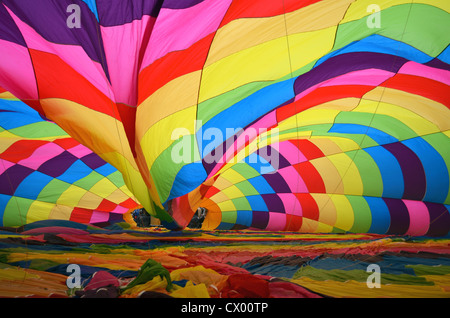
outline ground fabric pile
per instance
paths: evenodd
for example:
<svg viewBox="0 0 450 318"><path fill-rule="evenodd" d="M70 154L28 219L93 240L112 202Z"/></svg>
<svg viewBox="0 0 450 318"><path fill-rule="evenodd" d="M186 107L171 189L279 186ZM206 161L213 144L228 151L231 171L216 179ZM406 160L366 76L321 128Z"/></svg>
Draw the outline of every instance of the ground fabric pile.
<svg viewBox="0 0 450 318"><path fill-rule="evenodd" d="M209 232L189 229L177 232L168 231L162 227L137 228L124 223L102 228L70 221L48 220L33 223L17 228L0 228L0 297L66 297L137 298L141 297L208 298L284 298L355 297L371 298L386 297L416 297L425 298L450 297L450 238L413 237L366 234L306 234L285 232L231 231ZM378 266L380 275L379 286L373 286L377 281L371 278L373 265ZM69 285L76 282L74 266L78 268L79 286Z"/></svg>

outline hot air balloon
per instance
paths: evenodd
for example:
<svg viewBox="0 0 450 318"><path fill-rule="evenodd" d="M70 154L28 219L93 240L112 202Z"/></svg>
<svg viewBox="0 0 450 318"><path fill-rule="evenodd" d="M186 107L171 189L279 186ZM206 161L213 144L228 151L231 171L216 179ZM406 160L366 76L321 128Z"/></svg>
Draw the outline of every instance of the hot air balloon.
<svg viewBox="0 0 450 318"><path fill-rule="evenodd" d="M384 1L377 5L367 0L281 1L208 0L162 1L46 1L2 0L0 8L0 85L59 126L73 138L120 171L128 188L148 211L171 230L187 227L198 207L207 210L202 229L253 229L310 232L363 232L418 235L446 235L450 229L449 198L450 143L449 136L450 35L449 4L445 1Z"/></svg>

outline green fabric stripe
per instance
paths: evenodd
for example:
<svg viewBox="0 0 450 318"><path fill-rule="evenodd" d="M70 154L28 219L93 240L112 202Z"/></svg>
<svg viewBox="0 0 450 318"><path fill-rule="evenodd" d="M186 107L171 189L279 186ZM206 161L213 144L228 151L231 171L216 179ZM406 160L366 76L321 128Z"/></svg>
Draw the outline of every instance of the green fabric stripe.
<svg viewBox="0 0 450 318"><path fill-rule="evenodd" d="M445 162L447 169L450 167L450 138L444 134L442 133L434 133L436 134L432 134L423 136L421 137L430 144L441 156ZM444 203L445 204L450 204L450 188L449 186L449 191L446 199ZM449 180L450 178L450 171L448 171L449 175Z"/></svg>
<svg viewBox="0 0 450 318"><path fill-rule="evenodd" d="M347 45L352 42L360 40L374 34L378 34L408 44L425 53L433 57L437 56L445 49L448 44L448 31L450 28L450 20L446 12L436 7L424 4L411 4L406 4L393 6L380 12L381 28L369 28L367 25L367 17L339 25L333 50L337 50Z"/></svg>
<svg viewBox="0 0 450 318"><path fill-rule="evenodd" d="M383 192L383 183L380 171L376 163L373 159L368 153L363 150L356 151L350 151L346 153L350 157L360 172L360 176L363 183L363 195L381 197Z"/></svg>
<svg viewBox="0 0 450 318"><path fill-rule="evenodd" d="M66 182L56 179L57 178L53 179L43 188L41 192L38 196L36 200L46 202L52 203L56 203L64 191L65 191L72 185ZM73 184L77 183L82 180L78 180L78 181ZM99 174L95 172L95 174L97 174L98 175Z"/></svg>
<svg viewBox="0 0 450 318"><path fill-rule="evenodd" d="M364 233L368 232L371 226L372 222L372 214L369 206L367 202L364 197L358 196L354 196L348 195L347 198L352 206L354 213L354 223L349 232L356 233Z"/></svg>

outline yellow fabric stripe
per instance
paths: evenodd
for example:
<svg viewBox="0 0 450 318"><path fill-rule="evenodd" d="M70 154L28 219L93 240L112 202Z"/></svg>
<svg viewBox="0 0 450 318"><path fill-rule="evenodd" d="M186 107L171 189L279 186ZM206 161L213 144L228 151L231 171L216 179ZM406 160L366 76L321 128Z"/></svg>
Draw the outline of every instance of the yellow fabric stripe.
<svg viewBox="0 0 450 318"><path fill-rule="evenodd" d="M194 134L196 114L196 106L192 106L170 115L159 121L149 128L141 138L140 143L148 165L149 170L151 170L153 164L160 154L174 142L171 138L173 132L177 129L183 130L187 133Z"/></svg>
<svg viewBox="0 0 450 318"><path fill-rule="evenodd" d="M166 84L151 95L138 106L136 113L136 139L140 141L150 128L158 122L180 111L191 107L197 104L198 89L200 84L201 70L178 77ZM170 134L172 131L164 131Z"/></svg>
<svg viewBox="0 0 450 318"><path fill-rule="evenodd" d="M402 122L414 131L419 135L423 135L432 133L439 132L438 127L423 117L415 113L411 110L392 104L370 100L366 100L362 99L360 104L354 111L380 114L387 115L391 117L395 118ZM442 112L441 115L450 119L450 115L446 117L444 112Z"/></svg>
<svg viewBox="0 0 450 318"><path fill-rule="evenodd" d="M239 173L233 169L227 169L222 175L222 177L234 184L235 184L248 179L245 178Z"/></svg>
<svg viewBox="0 0 450 318"><path fill-rule="evenodd" d="M336 209L336 221L334 226L340 229L347 231L351 229L354 223L354 214L353 209L350 203L345 195L330 195L331 199L333 202Z"/></svg>
<svg viewBox="0 0 450 318"><path fill-rule="evenodd" d="M217 203L218 206L222 212L222 213L228 211L234 211L237 209L231 200L226 200L228 201L224 201Z"/></svg>
<svg viewBox="0 0 450 318"><path fill-rule="evenodd" d="M96 194L90 192L86 192L80 199L80 200L77 206L83 208L91 208L94 206L98 206L102 201L104 199Z"/></svg>
<svg viewBox="0 0 450 318"><path fill-rule="evenodd" d="M71 207L63 205L54 205L54 206L50 213L48 217L48 219L58 219L69 220L73 207Z"/></svg>
<svg viewBox="0 0 450 318"><path fill-rule="evenodd" d="M89 191L103 198L107 197L108 196L114 191L116 187L115 186L109 179L105 178L104 178L100 180L94 185L93 185Z"/></svg>
<svg viewBox="0 0 450 318"><path fill-rule="evenodd" d="M367 283L354 281L352 280L344 282L333 281L329 280L325 281L319 281L313 280L307 277L302 277L299 279L295 279L290 282L298 284L313 291L334 297L345 297L368 298L372 298L391 297L395 298L399 296L410 298L435 297L449 297L442 290L440 286L424 286L410 285L388 284L384 284L380 285L380 288L368 288Z"/></svg>
<svg viewBox="0 0 450 318"><path fill-rule="evenodd" d="M337 25L343 17L345 12L349 5L353 0L325 0L282 15L272 17L256 18L243 18L232 21L217 31L215 38L211 46L209 54L205 66L206 67L226 57L241 51L285 36L305 32L315 31Z"/></svg>
<svg viewBox="0 0 450 318"><path fill-rule="evenodd" d="M88 190L83 189L78 186L72 184L68 187L66 191L64 191L58 199L57 198L56 204L68 205L73 207L78 206L78 203Z"/></svg>
<svg viewBox="0 0 450 318"><path fill-rule="evenodd" d="M29 207L29 211L26 218L26 222L28 223L32 223L33 221L44 220L49 219L49 215L50 215L52 210L55 206L55 204L46 202L38 201L35 200ZM67 217L64 219L68 219L68 215Z"/></svg>
<svg viewBox="0 0 450 318"><path fill-rule="evenodd" d="M315 168L320 175L325 185L326 193L337 193L344 194L344 185L342 182L341 176L339 172L336 168L332 161L327 157L323 157L311 160L310 162Z"/></svg>
<svg viewBox="0 0 450 318"><path fill-rule="evenodd" d="M244 197L244 195L237 187L233 185L233 186L227 188L220 191L222 192L230 199L232 199Z"/></svg>
<svg viewBox="0 0 450 318"><path fill-rule="evenodd" d="M319 217L319 222L333 227L336 222L336 216L337 214L336 209L333 202L330 198L330 195L321 193L311 193L312 198L313 197L317 204L320 212Z"/></svg>
<svg viewBox="0 0 450 318"><path fill-rule="evenodd" d="M41 100L41 104L47 116L54 121L59 123L59 126L73 138L85 145L101 156L104 153L114 152L121 153L134 168L137 169L123 126L121 122L109 116L76 103L65 99L52 98ZM89 127L88 132L84 127ZM109 163L115 165L114 161Z"/></svg>
<svg viewBox="0 0 450 318"><path fill-rule="evenodd" d="M328 156L329 159L334 165L339 172L341 176L344 187L344 193L352 195L363 195L363 186L359 171L352 159L347 154L344 153Z"/></svg>
<svg viewBox="0 0 450 318"><path fill-rule="evenodd" d="M147 186L140 172L132 167L129 162L122 157L121 154L112 152L110 153L106 153L101 156L104 160L111 163L114 162L114 166L121 172L125 183L127 187L133 194L137 199L139 203L146 207L147 211L154 216L154 211L150 210L151 204L150 194L156 204L161 205L154 184L152 184L150 190Z"/></svg>
<svg viewBox="0 0 450 318"><path fill-rule="evenodd" d="M440 131L442 131L450 129L450 113L446 106L431 99L418 95L399 90L389 88L377 87L363 96L363 99L367 100L380 101L388 104L392 104L407 109L437 126Z"/></svg>
<svg viewBox="0 0 450 318"><path fill-rule="evenodd" d="M290 73L289 59L286 48L288 46L284 37L260 44L226 57L203 69L203 73L201 87L199 97L199 103L248 83L256 81L268 81L275 80ZM271 60L271 64L266 62Z"/></svg>

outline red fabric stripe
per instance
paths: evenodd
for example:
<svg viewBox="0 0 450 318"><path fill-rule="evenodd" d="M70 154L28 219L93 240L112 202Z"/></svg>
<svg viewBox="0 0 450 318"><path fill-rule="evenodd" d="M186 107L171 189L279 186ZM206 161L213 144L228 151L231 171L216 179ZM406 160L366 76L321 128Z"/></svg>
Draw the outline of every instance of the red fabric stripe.
<svg viewBox="0 0 450 318"><path fill-rule="evenodd" d="M320 87L305 96L294 102L286 105L277 109L276 115L278 123L302 111L321 104L338 99L352 97L360 98L369 91L374 88L374 86L358 85L342 85L338 86Z"/></svg>
<svg viewBox="0 0 450 318"><path fill-rule="evenodd" d="M318 220L319 218L319 209L316 202L312 196L308 193L297 193L295 194L299 201L302 207L302 214L304 218L306 218L314 220Z"/></svg>
<svg viewBox="0 0 450 318"><path fill-rule="evenodd" d="M324 184L321 175L317 171L313 165L308 161L297 164L293 166L297 171L304 181L306 185L309 192L316 193L324 193L326 192Z"/></svg>
<svg viewBox="0 0 450 318"><path fill-rule="evenodd" d="M140 104L147 98L157 90L174 79L186 74L202 69L215 33L212 33L194 44L185 50L172 52L157 60L140 72L139 81L139 91L138 104Z"/></svg>
<svg viewBox="0 0 450 318"><path fill-rule="evenodd" d="M395 76L389 79L381 85L390 88L392 88L407 92L426 97L433 100L443 104L450 108L450 86L438 81L418 76L402 74L396 74Z"/></svg>
<svg viewBox="0 0 450 318"><path fill-rule="evenodd" d="M85 209L83 208L75 207L72 212L70 217L70 221L72 221L82 223L89 223L91 219L93 212L92 210Z"/></svg>
<svg viewBox="0 0 450 318"><path fill-rule="evenodd" d="M323 157L325 156L323 152L313 143L308 140L304 139L300 139L296 140L290 140L291 143L295 145L304 156L309 160L315 159L318 158Z"/></svg>
<svg viewBox="0 0 450 318"><path fill-rule="evenodd" d="M294 11L320 1L318 0L302 0L304 1L290 0L281 1L265 0L252 1L244 0L235 0L228 9L227 13L222 22L220 27L225 25L234 20L244 18L251 18L270 17Z"/></svg>
<svg viewBox="0 0 450 318"><path fill-rule="evenodd" d="M53 98L59 98L73 101L94 110L111 116L118 119L115 103L102 93L97 88L81 75L73 69L59 57L53 54L30 49L30 54L33 61L39 90L39 95L40 99Z"/></svg>
<svg viewBox="0 0 450 318"><path fill-rule="evenodd" d="M48 143L48 141L32 140L20 140L11 145L7 150L0 154L0 157L5 160L16 163L24 159L29 158L33 154L35 150L43 145Z"/></svg>

